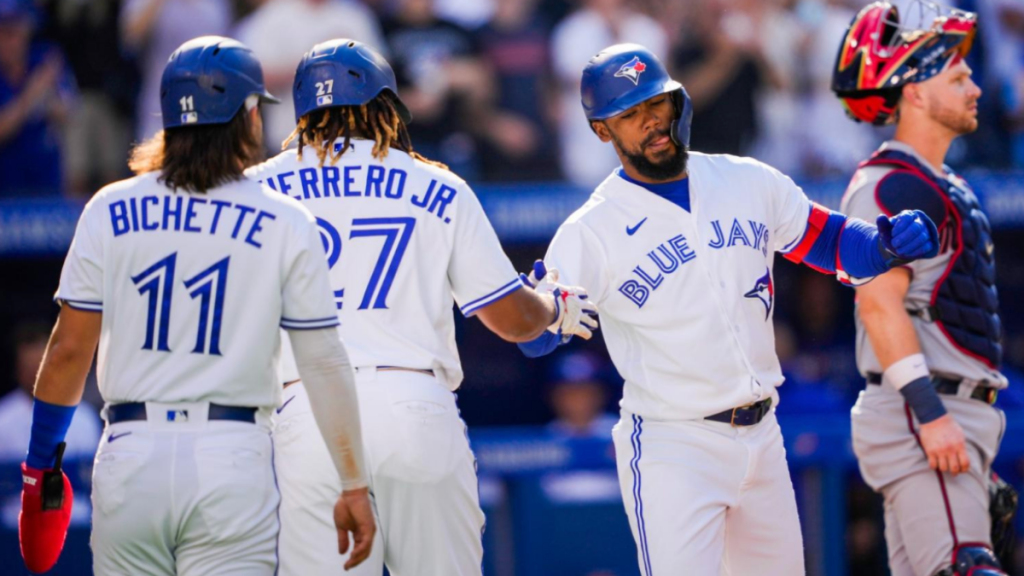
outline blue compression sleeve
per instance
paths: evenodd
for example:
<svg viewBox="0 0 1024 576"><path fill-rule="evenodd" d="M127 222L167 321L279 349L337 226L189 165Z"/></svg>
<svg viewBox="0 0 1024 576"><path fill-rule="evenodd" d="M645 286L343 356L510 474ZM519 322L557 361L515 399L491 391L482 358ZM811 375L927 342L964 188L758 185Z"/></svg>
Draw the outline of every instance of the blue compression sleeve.
<svg viewBox="0 0 1024 576"><path fill-rule="evenodd" d="M803 261L818 269L831 273L836 272L836 262L837 246L840 241L844 225L847 221L847 217L841 213L830 212L823 228L804 258Z"/></svg>
<svg viewBox="0 0 1024 576"><path fill-rule="evenodd" d="M70 425L77 406L63 406L52 404L36 399L33 408L33 416L28 454L26 462L29 467L37 469L47 469L53 467L58 444L63 442Z"/></svg>
<svg viewBox="0 0 1024 576"><path fill-rule="evenodd" d="M846 221L845 227L839 241L839 262L842 268L851 278L870 278L887 272L889 268L882 250L877 228L859 219L851 218Z"/></svg>
<svg viewBox="0 0 1024 576"><path fill-rule="evenodd" d="M527 358L536 358L552 353L562 342L562 337L549 331L545 330L543 334L535 339L527 342L516 344Z"/></svg>

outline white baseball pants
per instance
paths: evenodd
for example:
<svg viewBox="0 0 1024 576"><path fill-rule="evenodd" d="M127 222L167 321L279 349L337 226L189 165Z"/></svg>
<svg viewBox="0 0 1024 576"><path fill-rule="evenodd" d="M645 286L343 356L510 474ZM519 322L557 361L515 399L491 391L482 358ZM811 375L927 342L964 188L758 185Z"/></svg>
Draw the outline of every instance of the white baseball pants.
<svg viewBox="0 0 1024 576"><path fill-rule="evenodd" d="M651 421L623 410L613 433L619 480L628 519L637 547L641 575L648 576L688 574L742 576L801 576L805 573L802 538L793 486L789 475L781 432L773 412L757 425L742 428L711 421Z"/></svg>
<svg viewBox="0 0 1024 576"><path fill-rule="evenodd" d="M484 516L479 504L475 462L452 392L430 374L398 370L382 371L372 368L356 368L356 380L372 495L378 522L378 535L370 559L348 573L357 576L380 576L386 563L391 576L476 576L481 575ZM337 574L345 559L337 553L337 538L331 515L341 485L310 411L308 398L300 383L287 387L275 428L276 466L282 493L281 524L281 576Z"/></svg>
<svg viewBox="0 0 1024 576"><path fill-rule="evenodd" d="M93 519L91 543L94 557L94 573L101 576L116 575L132 576L145 575L169 576L274 575L277 563L278 508L279 500L272 464L273 454L268 417L257 415L257 424L231 421L207 421L205 404L150 404L150 416L172 410L188 411L188 419L169 422L156 419L108 424L97 450L93 474Z"/></svg>

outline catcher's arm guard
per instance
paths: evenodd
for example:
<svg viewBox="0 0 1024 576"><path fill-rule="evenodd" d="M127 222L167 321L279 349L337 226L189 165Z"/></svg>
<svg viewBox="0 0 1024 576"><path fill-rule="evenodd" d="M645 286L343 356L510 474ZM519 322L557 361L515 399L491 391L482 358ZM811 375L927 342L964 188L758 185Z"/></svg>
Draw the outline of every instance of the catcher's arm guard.
<svg viewBox="0 0 1024 576"><path fill-rule="evenodd" d="M41 470L29 467L26 463L22 463L23 484L22 497L22 508L19 518L19 540L21 552L26 566L31 573L42 573L48 571L56 564L62 550L70 521L73 501L73 493L69 480L62 470L62 459L66 444L62 441L57 448L55 464L51 470Z"/></svg>
<svg viewBox="0 0 1024 576"><path fill-rule="evenodd" d="M990 514L992 522L991 536L993 549L1002 564L1008 565L1009 557L1013 552L1014 546L1014 531L1013 522L1018 506L1018 494L1015 489L999 477L996 473L992 471L989 485L990 505Z"/></svg>

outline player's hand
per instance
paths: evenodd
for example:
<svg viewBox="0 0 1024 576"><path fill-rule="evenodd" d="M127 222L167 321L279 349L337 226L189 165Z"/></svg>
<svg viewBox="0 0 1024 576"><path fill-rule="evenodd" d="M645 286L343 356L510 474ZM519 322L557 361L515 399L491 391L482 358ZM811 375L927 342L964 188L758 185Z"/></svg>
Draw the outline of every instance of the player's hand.
<svg viewBox="0 0 1024 576"><path fill-rule="evenodd" d="M23 488L21 496L22 507L18 520L20 549L26 566L31 573L42 573L48 571L55 565L62 551L71 517L73 493L69 480L61 469L62 460L65 444L61 443L58 447L56 461L53 469L41 470L29 467L26 463L22 463Z"/></svg>
<svg viewBox="0 0 1024 576"><path fill-rule="evenodd" d="M344 491L337 501L334 510L334 519L338 534L338 546L339 554L345 554L349 549L349 540L348 533L352 532L352 544L351 553L344 567L346 571L357 566L368 558L371 550L376 530L372 506L370 502L368 488Z"/></svg>
<svg viewBox="0 0 1024 576"><path fill-rule="evenodd" d="M542 260L536 260L529 275L520 274L521 281L540 294L550 294L554 300L555 319L547 329L551 332L564 337L563 343L575 334L586 340L590 339L594 330L598 328L596 305L589 301L584 289L577 287L569 287L558 283L559 275L557 269L548 270Z"/></svg>
<svg viewBox="0 0 1024 576"><path fill-rule="evenodd" d="M959 424L948 413L933 421L920 426L919 433L921 444L928 458L929 466L933 469L950 473L954 475L968 471L970 467L970 461L966 448L965 436Z"/></svg>
<svg viewBox="0 0 1024 576"><path fill-rule="evenodd" d="M890 268L918 259L935 257L939 250L939 239L936 224L921 210L905 210L890 218L880 214L876 221L879 234L880 248Z"/></svg>

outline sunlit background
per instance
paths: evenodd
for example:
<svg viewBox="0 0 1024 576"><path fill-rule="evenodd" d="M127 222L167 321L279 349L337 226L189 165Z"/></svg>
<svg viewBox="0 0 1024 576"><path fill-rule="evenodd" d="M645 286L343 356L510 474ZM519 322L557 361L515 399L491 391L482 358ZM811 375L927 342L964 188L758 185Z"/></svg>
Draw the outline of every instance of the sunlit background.
<svg viewBox="0 0 1024 576"><path fill-rule="evenodd" d="M274 154L293 126L290 89L298 58L315 43L340 36L360 40L385 52L397 71L401 95L416 118L410 130L417 152L445 163L473 185L514 263L523 270L543 252L556 227L618 163L611 149L590 133L579 102L579 74L589 58L608 44L639 41L659 55L694 99L693 150L751 155L793 176L813 199L835 208L852 172L890 132L849 122L828 86L841 34L864 0L25 0L0 1L0 394L0 573L23 574L16 534L21 461L27 448L31 404L28 393L57 309L51 300L81 206L100 186L125 176L128 148L160 129L158 85L165 59L180 43L203 33L233 36L249 45L262 60L269 89L286 102L264 108L268 154ZM600 340L572 344L541 360L528 360L473 321L456 316L466 379L457 396L479 461L482 500L487 516L485 574L497 576L624 576L638 574L636 552L619 495L610 438L622 384ZM809 575L886 575L880 499L862 484L849 444L849 409L864 384L855 371L851 291L827 277L776 259L776 343L786 377L779 413L800 505ZM995 229L1010 389L999 397L1010 424L995 468L1021 490L1024 452L1024 131L1024 0L958 0L957 7L979 12L980 32L969 62L983 91L978 132L955 142L947 161L978 190ZM69 437L70 474L79 496L67 547L53 574L90 574L88 478L101 427L95 382L91 380ZM1010 575L1024 572L1023 557L1009 567Z"/></svg>

